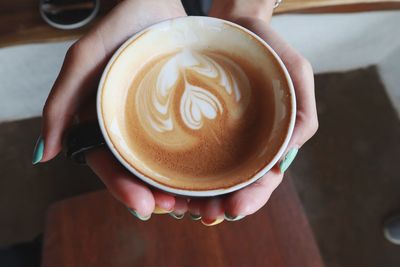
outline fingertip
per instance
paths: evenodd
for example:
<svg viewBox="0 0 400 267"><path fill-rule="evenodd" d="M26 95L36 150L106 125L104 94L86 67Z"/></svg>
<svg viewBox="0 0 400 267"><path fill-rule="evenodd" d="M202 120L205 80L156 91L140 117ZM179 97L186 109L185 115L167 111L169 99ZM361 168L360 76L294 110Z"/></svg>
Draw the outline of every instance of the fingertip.
<svg viewBox="0 0 400 267"><path fill-rule="evenodd" d="M175 204L174 209L173 211L169 213L169 215L176 219L182 219L187 211L188 209L188 204L187 199L186 199L182 197L175 197Z"/></svg>
<svg viewBox="0 0 400 267"><path fill-rule="evenodd" d="M183 214L187 212L188 210L188 202L186 198L180 197L175 197L175 201L174 212L176 212L178 214Z"/></svg>
<svg viewBox="0 0 400 267"><path fill-rule="evenodd" d="M35 163L39 163L39 162L43 163L48 161L52 159L58 155L62 149L62 145L60 140L55 140L54 138L50 138L49 135L40 135L36 143L34 151L34 160L32 161L38 161ZM41 156L40 160L39 161L38 157Z"/></svg>
<svg viewBox="0 0 400 267"><path fill-rule="evenodd" d="M134 181L133 179L138 179L130 175L121 170L121 173L116 173L115 177L110 177L116 181L107 183L108 188L112 191L113 195L128 207L134 210L143 217L147 217L151 215L155 207L155 200L151 191L147 186L138 181Z"/></svg>
<svg viewBox="0 0 400 267"><path fill-rule="evenodd" d="M217 220L224 217L224 212L222 199L214 197L216 198L211 198L207 200L200 206L200 210L201 214L203 220L208 222Z"/></svg>
<svg viewBox="0 0 400 267"><path fill-rule="evenodd" d="M52 93L51 92L42 111L42 125L41 134L39 138L42 138L44 143L44 149L41 162L45 162L51 160L59 154L62 149L62 143L63 133L64 129L68 126L71 121L70 116L66 116L61 119L59 115L56 115L59 110L56 106L57 105L51 97Z"/></svg>
<svg viewBox="0 0 400 267"><path fill-rule="evenodd" d="M200 216L201 216L201 211L200 209L202 201L199 199L191 198L188 204L188 207L190 214L196 218Z"/></svg>
<svg viewBox="0 0 400 267"><path fill-rule="evenodd" d="M159 214L169 213L170 212L174 210L175 202L175 197L172 195L168 193L156 189L152 190L152 191L155 202L155 206L154 213Z"/></svg>
<svg viewBox="0 0 400 267"><path fill-rule="evenodd" d="M127 207L132 209L142 216L145 217L151 216L153 212L155 205L154 199L146 194L142 192L125 192L127 193L122 193L119 197L120 199Z"/></svg>
<svg viewBox="0 0 400 267"><path fill-rule="evenodd" d="M141 181L139 179L128 172L119 164L108 150L104 149L96 149L87 153L86 158L88 164L103 182L115 198L121 202L126 206L134 210L143 217L147 217L151 215L155 207L155 203L153 195L150 189Z"/></svg>
<svg viewBox="0 0 400 267"><path fill-rule="evenodd" d="M42 161L43 157L44 149L44 140L41 135L40 135L35 144L32 157L32 164L34 165Z"/></svg>
<svg viewBox="0 0 400 267"><path fill-rule="evenodd" d="M254 201L251 201L250 196L247 196L246 193L241 193L240 191L234 193L230 196L224 201L225 211L226 214L230 216L236 217L237 216L246 216L250 214L251 214L251 203Z"/></svg>
<svg viewBox="0 0 400 267"><path fill-rule="evenodd" d="M226 213L231 216L246 216L252 214L256 212L266 204L270 197L272 193L277 187L281 183L283 175L280 171L279 166L274 166L268 173L252 184L245 188L235 192L226 198L224 204Z"/></svg>

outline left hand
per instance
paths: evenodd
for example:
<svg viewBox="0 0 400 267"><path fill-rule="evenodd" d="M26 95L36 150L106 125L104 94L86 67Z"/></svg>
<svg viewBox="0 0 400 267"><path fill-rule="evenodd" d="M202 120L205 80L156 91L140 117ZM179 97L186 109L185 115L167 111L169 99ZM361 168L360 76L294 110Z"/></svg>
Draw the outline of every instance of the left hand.
<svg viewBox="0 0 400 267"><path fill-rule="evenodd" d="M268 0L253 0L249 1L237 0L220 0L214 2L209 15L212 16L230 20L254 32L268 43L275 51L283 61L292 79L296 93L297 105L297 113L296 122L293 134L284 158L265 175L254 183L242 189L232 193L226 196L203 199L194 199L189 202L189 209L191 214L201 215L203 223L207 225L214 225L221 222L225 219L230 220L236 220L248 215L253 214L266 204L272 193L282 181L283 174L293 159L299 148L317 132L318 124L314 91L314 82L311 64L269 27L268 23L272 13L274 1Z"/></svg>
<svg viewBox="0 0 400 267"><path fill-rule="evenodd" d="M119 4L87 33L71 46L67 53L61 70L46 102L43 112L43 122L42 133L38 140L34 153L33 163L46 162L52 159L61 151L63 139L68 130L76 120L83 121L95 121L97 117L95 106L97 86L102 72L106 64L116 49L133 34L151 25L161 21L178 17L187 16L180 0L124 0ZM91 169L98 175L112 195L130 209L132 213L142 220L147 220L153 212L165 213L172 210L182 215L187 209L187 202L185 198L176 197L151 187L130 173L114 158L109 150L105 147L92 150L86 153L86 160Z"/></svg>

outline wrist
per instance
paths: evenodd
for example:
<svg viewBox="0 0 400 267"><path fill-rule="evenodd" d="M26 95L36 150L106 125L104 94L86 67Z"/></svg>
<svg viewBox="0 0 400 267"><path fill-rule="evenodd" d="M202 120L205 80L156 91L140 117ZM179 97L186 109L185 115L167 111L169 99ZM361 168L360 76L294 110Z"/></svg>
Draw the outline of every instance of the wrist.
<svg viewBox="0 0 400 267"><path fill-rule="evenodd" d="M260 19L265 21L269 21L272 15L276 0L214 0L210 9L209 15L212 16L228 20L236 20L240 18L247 17Z"/></svg>

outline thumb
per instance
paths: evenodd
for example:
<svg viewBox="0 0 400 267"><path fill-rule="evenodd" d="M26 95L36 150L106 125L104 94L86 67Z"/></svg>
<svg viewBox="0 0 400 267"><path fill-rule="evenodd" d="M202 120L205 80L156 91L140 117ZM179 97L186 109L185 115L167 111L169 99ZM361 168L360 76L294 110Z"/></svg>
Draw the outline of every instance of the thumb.
<svg viewBox="0 0 400 267"><path fill-rule="evenodd" d="M316 132L318 128L318 120L316 108L314 89L314 81L312 68L308 61L301 57L293 57L289 60L291 64L286 64L288 70L292 78L295 89L297 102L296 121L292 136L287 149L283 158L280 162L279 166L282 173L286 171L295 158L300 147L310 139Z"/></svg>
<svg viewBox="0 0 400 267"><path fill-rule="evenodd" d="M93 46L89 49L87 44L80 41L71 46L66 55L62 68L46 101L43 111L43 121L42 130L34 150L32 164L48 161L55 157L62 149L63 138L66 131L70 127L73 122L74 117L84 104L96 90L96 82L101 69L103 65L104 57L96 58L95 55L98 54L99 47ZM88 60L91 55L92 60Z"/></svg>
<svg viewBox="0 0 400 267"><path fill-rule="evenodd" d="M42 130L36 142L33 154L32 163L34 165L40 162L44 162L48 161L52 159L59 154L62 149L63 138L65 130L69 128L72 123L72 116L67 114L62 117L57 117L57 115L51 108L47 108L52 104L48 104L49 98L43 111Z"/></svg>

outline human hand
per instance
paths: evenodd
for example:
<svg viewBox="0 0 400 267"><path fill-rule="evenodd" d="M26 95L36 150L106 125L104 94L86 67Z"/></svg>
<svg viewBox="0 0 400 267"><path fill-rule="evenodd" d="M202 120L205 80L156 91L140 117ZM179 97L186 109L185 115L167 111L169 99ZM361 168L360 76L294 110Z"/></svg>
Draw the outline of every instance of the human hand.
<svg viewBox="0 0 400 267"><path fill-rule="evenodd" d="M42 134L38 141L35 149L33 163L44 162L51 160L61 151L63 137L75 118L79 116L81 120L96 119L94 102L98 83L103 69L115 50L126 40L135 33L146 27L163 20L186 15L180 0L124 0L117 6L98 24L69 48L61 70L46 102L43 112L43 121ZM108 149L102 148L87 153L86 158L89 165L100 178L115 197L135 212L138 217L145 220L154 212L161 212L173 210L179 214L184 214L187 209L187 203L186 199L176 197L160 191L151 189L141 181L125 170L114 158Z"/></svg>
<svg viewBox="0 0 400 267"><path fill-rule="evenodd" d="M191 214L196 214L202 217L202 221L210 226L221 222L225 219L228 220L237 220L246 216L254 213L264 206L273 192L282 181L284 171L288 168L296 155L299 148L309 139L314 135L318 127L318 122L315 102L313 72L310 63L281 38L278 34L271 29L268 25L275 1L271 0L253 0L249 1L237 0L216 0L211 8L209 15L233 21L254 32L268 43L275 51L283 61L292 79L296 93L297 105L297 114L295 127L284 158L265 175L254 183L238 191L232 193L226 196L203 199L193 199L189 204L189 209Z"/></svg>
<svg viewBox="0 0 400 267"><path fill-rule="evenodd" d="M63 135L70 125L74 116L81 112L83 107L88 108L87 101L93 100L101 72L113 51L132 34L153 23L173 17L185 15L182 6L176 1L157 2L153 1L132 1L124 1L104 20L87 35L77 42L68 52L63 67L48 99L44 111L43 139L39 143L45 144L42 156L39 160L43 162L52 159L61 149L61 142ZM116 161L107 149L98 149L87 154L87 161L96 174L100 177L113 195L127 206L135 210L138 217L147 220L153 211L160 212L160 208L165 211L174 210L175 214L182 215L187 209L186 198L176 197L160 191L151 189L129 173ZM232 215L248 215L254 212L264 205L272 192L281 181L282 175L277 167L254 184L246 188L222 198L195 199L190 202L190 209L192 214L203 217L203 223L209 225L222 221L225 212ZM285 64L294 63L293 70L289 70L297 88L296 81L293 74L300 69L307 69L307 62L294 57L288 53L287 57L293 59L285 61ZM241 19L240 23L249 28L257 28L258 21L251 19ZM310 68L306 76L311 76L311 85L300 82L307 91L311 91L313 100L312 72ZM296 132L303 132L297 130L300 119L298 119L292 140L295 140ZM280 40L272 38L277 45L285 43ZM307 140L306 135L302 143L300 138L299 146ZM151 12L142 12L148 7ZM308 112L303 118L310 118ZM129 18L125 17L129 11Z"/></svg>

